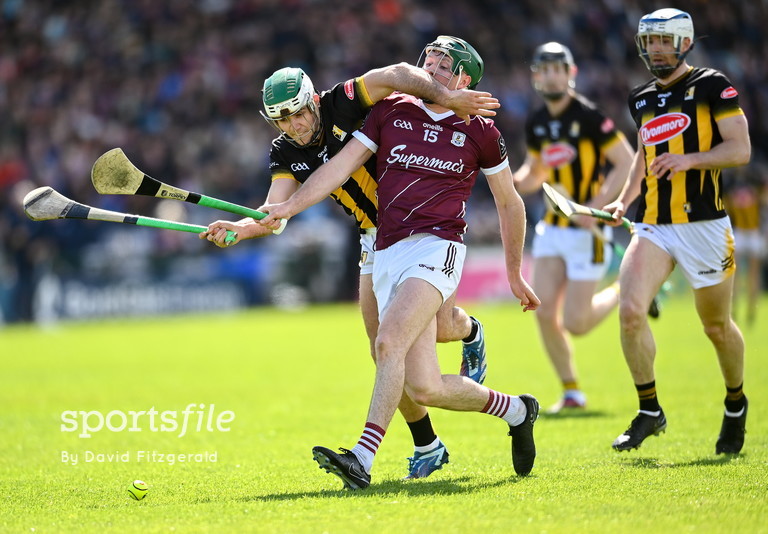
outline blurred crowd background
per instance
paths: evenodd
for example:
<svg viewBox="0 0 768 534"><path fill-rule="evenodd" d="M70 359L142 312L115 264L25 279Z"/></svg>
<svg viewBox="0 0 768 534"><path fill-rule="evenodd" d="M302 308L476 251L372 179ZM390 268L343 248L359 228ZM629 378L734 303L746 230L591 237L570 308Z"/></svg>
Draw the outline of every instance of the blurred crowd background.
<svg viewBox="0 0 768 534"><path fill-rule="evenodd" d="M737 175L761 185L768 148L768 42L761 33L768 25L768 3L764 0L677 0L673 5L645 0L323 0L0 0L0 321L44 321L62 317L87 317L197 309L223 309L245 305L355 299L357 239L352 223L329 201L296 218L281 237L246 242L223 251L189 234L89 221L32 222L25 217L20 200L32 188L48 184L67 197L92 206L207 225L214 220L238 218L201 207L144 197L97 195L90 182L90 166L106 150L120 146L139 169L169 184L254 207L261 205L269 186L268 151L274 132L259 115L262 81L280 66L302 66L320 91L370 69L400 61L416 62L424 45L441 33L464 37L480 51L487 72L478 89L491 91L503 104L496 123L507 141L513 169L524 159L524 119L541 102L530 86L529 58L535 46L554 39L571 47L579 68L577 89L595 101L635 143L635 130L626 107L628 89L650 77L636 51L633 38L640 16L660 7L676 7L692 13L698 41L688 63L722 69L737 88L752 131L753 163ZM498 243L495 209L481 178L469 209L469 246ZM540 208L535 198L527 198L532 221Z"/></svg>

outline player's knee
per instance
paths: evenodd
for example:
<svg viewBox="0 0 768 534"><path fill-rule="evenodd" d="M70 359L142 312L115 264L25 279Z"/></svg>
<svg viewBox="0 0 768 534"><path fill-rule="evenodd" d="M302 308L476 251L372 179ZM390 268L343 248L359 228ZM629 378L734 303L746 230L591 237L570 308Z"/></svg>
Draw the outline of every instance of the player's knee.
<svg viewBox="0 0 768 534"><path fill-rule="evenodd" d="M626 331L635 331L640 329L647 319L647 306L644 307L643 305L634 300L628 299L620 301L619 308L619 316L622 329Z"/></svg>
<svg viewBox="0 0 768 534"><path fill-rule="evenodd" d="M714 323L705 323L703 326L704 332L711 342L717 346L724 344L727 337L728 324L720 322L716 322Z"/></svg>
<svg viewBox="0 0 768 534"><path fill-rule="evenodd" d="M564 317L563 324L564 328L571 334L575 336L584 335L589 332L591 328L589 315L581 314L579 316L573 317L568 316Z"/></svg>
<svg viewBox="0 0 768 534"><path fill-rule="evenodd" d="M458 340L456 332L457 330L456 326L452 320L442 321L438 320L437 324L436 339L438 343L446 343Z"/></svg>
<svg viewBox="0 0 768 534"><path fill-rule="evenodd" d="M374 343L374 359L377 365L381 365L397 357L400 346L397 337L380 331Z"/></svg>
<svg viewBox="0 0 768 534"><path fill-rule="evenodd" d="M471 322L467 314L457 307L453 307L449 312L443 313L441 309L437 316L436 330L436 339L438 343L446 343L460 340L466 337L471 329Z"/></svg>
<svg viewBox="0 0 768 534"><path fill-rule="evenodd" d="M433 407L439 406L440 392L438 388L431 387L427 384L407 384L406 389L408 395L417 405Z"/></svg>

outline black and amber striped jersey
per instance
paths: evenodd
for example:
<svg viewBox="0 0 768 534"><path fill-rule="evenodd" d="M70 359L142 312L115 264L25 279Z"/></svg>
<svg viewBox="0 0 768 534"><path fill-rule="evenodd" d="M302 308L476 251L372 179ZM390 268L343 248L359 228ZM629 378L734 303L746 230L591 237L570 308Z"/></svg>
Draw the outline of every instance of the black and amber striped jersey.
<svg viewBox="0 0 768 534"><path fill-rule="evenodd" d="M359 77L336 85L332 89L322 92L320 98L320 113L323 131L319 144L305 147L296 147L280 136L273 141L270 153L270 169L272 180L283 178L292 178L303 184L311 173L341 150L353 133L359 127L373 104L367 92L363 79ZM330 194L343 208L346 213L354 217L359 228L363 229L376 228L377 200L376 202L375 157L372 157L359 169L338 189Z"/></svg>
<svg viewBox="0 0 768 534"><path fill-rule="evenodd" d="M527 148L530 153L539 158L549 171L548 183L559 186L578 203L583 204L588 202L598 193L605 178L606 162L605 151L625 136L617 129L612 120L604 115L586 97L576 94L567 107L559 116L552 116L545 105L528 117L525 128ZM558 217L552 213L546 213L544 222L560 226L575 226L567 219Z"/></svg>
<svg viewBox="0 0 768 534"><path fill-rule="evenodd" d="M731 179L725 181L725 188L724 199L726 210L731 220L734 230L756 231L760 229L761 225L761 186L750 181L744 180Z"/></svg>
<svg viewBox="0 0 768 534"><path fill-rule="evenodd" d="M632 90L628 101L630 112L637 126L644 155L646 174L642 182L636 221L651 224L674 224L716 219L726 216L722 195L721 169L700 170L696 169L675 173L671 178L654 176L648 170L653 159L663 153L683 154L708 151L722 141L716 120L743 114L737 92L726 77L718 70L691 67L688 72L668 86L662 86L653 80Z"/></svg>

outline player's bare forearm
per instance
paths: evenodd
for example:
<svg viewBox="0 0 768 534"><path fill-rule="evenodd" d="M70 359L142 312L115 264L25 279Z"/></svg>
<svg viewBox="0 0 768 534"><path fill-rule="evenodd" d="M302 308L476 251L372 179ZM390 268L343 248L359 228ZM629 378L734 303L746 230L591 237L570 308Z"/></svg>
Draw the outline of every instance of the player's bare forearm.
<svg viewBox="0 0 768 534"><path fill-rule="evenodd" d="M436 103L454 111L456 115L468 121L471 115L478 115L490 117L496 115L495 109L500 107L498 100L489 93L470 90L450 90L436 80L423 69L407 63L401 63L370 71L363 76L365 85L372 102L376 102L388 96L394 91L410 94Z"/></svg>
<svg viewBox="0 0 768 534"><path fill-rule="evenodd" d="M519 273L522 268L523 250L525 238L525 227L526 221L524 205L521 200L519 206L505 205L507 206L497 205L499 214L501 238L505 256L505 262L508 274Z"/></svg>
<svg viewBox="0 0 768 534"><path fill-rule="evenodd" d="M751 155L751 147L746 118L742 115L722 119L717 122L722 141L707 151L685 154L664 153L654 158L649 167L649 171L659 177L669 179L676 173L694 169L708 170L725 168L743 165L749 162Z"/></svg>
<svg viewBox="0 0 768 534"><path fill-rule="evenodd" d="M605 205L602 210L612 214L614 218L613 222L607 222L612 226L618 226L622 225L622 218L625 214L628 207L640 193L641 187L641 183L645 176L645 168L644 151L641 149L635 153L629 172L629 177L626 181L622 190L617 199ZM638 146L642 146L640 137L638 135Z"/></svg>
<svg viewBox="0 0 768 534"><path fill-rule="evenodd" d="M538 190L547 179L549 173L541 161L539 157L528 151L524 163L513 174L513 180L516 190L522 194L529 194Z"/></svg>
<svg viewBox="0 0 768 534"><path fill-rule="evenodd" d="M276 204L266 204L259 210L265 212L269 215L258 223L264 226L273 227L277 219L288 219L326 198L332 192L340 187L349 177L356 170L373 154L361 143L353 137L341 151L311 174L304 184L286 201Z"/></svg>
<svg viewBox="0 0 768 534"><path fill-rule="evenodd" d="M507 167L492 175L487 175L488 183L494 198L499 216L502 243L504 250L507 272L510 288L523 307L524 311L534 310L540 305L540 301L522 275L522 265L526 223L525 206L522 199L515 188L511 170Z"/></svg>
<svg viewBox="0 0 768 534"><path fill-rule="evenodd" d="M235 222L218 220L208 225L207 230L199 234L200 239L206 239L221 248L228 248L244 240L249 239L264 237L268 235L272 235L272 229L264 227L255 222L253 218L245 218ZM234 241L227 242L228 231L234 232L236 236Z"/></svg>
<svg viewBox="0 0 768 534"><path fill-rule="evenodd" d="M634 159L635 154L628 142L622 134L619 140L610 147L606 152L606 157L612 166L598 194L592 200L589 204L590 207L601 209L604 205L617 199L623 189L630 174Z"/></svg>
<svg viewBox="0 0 768 534"><path fill-rule="evenodd" d="M518 195L519 205L515 202L503 208L499 206L502 242L504 250L508 279L511 291L519 301L524 311L534 311L540 306L541 302L522 274L523 246L524 248L526 220L524 204Z"/></svg>

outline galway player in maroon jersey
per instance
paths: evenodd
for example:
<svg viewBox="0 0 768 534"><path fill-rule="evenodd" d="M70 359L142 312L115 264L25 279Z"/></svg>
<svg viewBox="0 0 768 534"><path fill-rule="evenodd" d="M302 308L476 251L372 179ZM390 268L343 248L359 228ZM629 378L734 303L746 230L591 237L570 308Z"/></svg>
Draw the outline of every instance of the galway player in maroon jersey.
<svg viewBox="0 0 768 534"><path fill-rule="evenodd" d="M375 105L361 130L335 157L318 169L288 201L260 208L271 214L261 222L272 228L278 219L290 217L323 199L371 156L377 153L378 205L378 226L373 281L379 309L380 325L375 345L377 362L376 381L363 433L356 446L339 454L325 447L315 447L312 454L321 467L341 478L348 489L364 488L370 484L370 472L376 453L399 402L403 388L419 404L452 410L488 413L504 420L512 437L512 458L515 471L523 477L532 470L536 453L532 427L538 415L538 401L531 395L514 396L495 391L461 376L440 374L435 345L435 316L443 301L455 291L460 278L466 250L464 243L466 201L480 169L487 178L499 215L510 288L525 310L538 308L539 300L520 273L525 232L525 212L523 203L514 186L503 138L490 119L474 116L468 124L444 107L406 95L393 95ZM449 89L474 88L483 75L483 62L476 50L462 39L442 35L425 47L423 68Z"/></svg>
<svg viewBox="0 0 768 534"><path fill-rule="evenodd" d="M266 198L270 204L287 200L317 168L341 150L360 126L372 106L395 91L407 92L441 104L467 120L472 115L494 116L499 103L489 93L464 90L449 90L420 68L403 62L369 71L361 76L337 84L328 90L317 93L311 80L303 70L289 67L278 70L265 80L263 91L263 116L280 134L273 140L268 165L273 180ZM330 195L356 223L360 233L360 253L359 303L371 353L375 357L375 340L379 324L377 306L373 288L372 275L374 262L377 214L377 184L375 178L375 158L371 158ZM456 305L452 295L437 314L437 342L462 341L462 361L459 373L483 384L487 370L484 330L481 322ZM437 435L426 408L413 402L407 395L403 395L399 408L413 437L414 453L408 460L408 479L426 477L449 461L449 450ZM216 220L200 235L223 249L232 245L225 239L232 231L237 233L235 244L242 240L272 235L272 229L259 225L250 217L234 222Z"/></svg>

